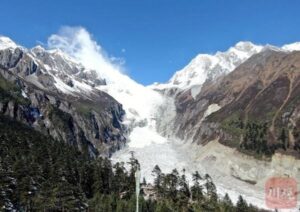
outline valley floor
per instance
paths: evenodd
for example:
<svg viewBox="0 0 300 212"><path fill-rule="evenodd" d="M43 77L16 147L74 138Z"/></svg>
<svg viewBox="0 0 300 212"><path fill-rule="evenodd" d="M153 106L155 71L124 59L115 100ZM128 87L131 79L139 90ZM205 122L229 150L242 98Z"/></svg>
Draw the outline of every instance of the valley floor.
<svg viewBox="0 0 300 212"><path fill-rule="evenodd" d="M179 171L186 170L186 174L190 183L191 183L191 174L197 170L203 175L207 173L212 177L217 187L218 193L221 195L228 193L233 202L237 201L240 194L250 203L261 208L266 208L264 197L264 177L255 185L242 181L232 176L232 174L228 172L229 167L233 166L233 161L237 162L235 168L240 170L237 171L241 173L248 167L242 167L248 165L253 167L256 172L272 172L266 165L266 170L262 170L265 166L264 164L257 161L255 159L251 160L247 159L248 163L245 165L245 161L242 154L238 154L231 149L220 144L216 141L213 141L209 144L203 147L201 147L188 143L183 144L182 142L174 139L165 139L165 142L161 143L157 143L153 142L146 145L137 147L129 142L128 146L113 155L112 160L115 162L128 161L131 155L131 152L134 152L134 156L139 160L141 167L142 178L145 177L147 181L153 181L152 171L155 165L158 165L164 173L170 172L175 168ZM249 171L243 174L248 175ZM291 211L299 211L297 210L288 210Z"/></svg>

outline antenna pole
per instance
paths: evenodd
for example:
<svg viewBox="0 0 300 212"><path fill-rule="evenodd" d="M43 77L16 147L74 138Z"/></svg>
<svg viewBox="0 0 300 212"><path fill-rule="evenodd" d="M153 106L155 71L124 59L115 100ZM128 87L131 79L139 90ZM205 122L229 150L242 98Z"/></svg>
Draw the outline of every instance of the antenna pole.
<svg viewBox="0 0 300 212"><path fill-rule="evenodd" d="M138 167L135 173L136 185L136 212L139 212L139 202L140 186L140 171Z"/></svg>

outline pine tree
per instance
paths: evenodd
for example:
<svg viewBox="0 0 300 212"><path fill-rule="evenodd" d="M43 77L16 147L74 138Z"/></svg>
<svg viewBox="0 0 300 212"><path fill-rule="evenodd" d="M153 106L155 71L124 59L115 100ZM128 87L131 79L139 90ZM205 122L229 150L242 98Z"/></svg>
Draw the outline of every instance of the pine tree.
<svg viewBox="0 0 300 212"><path fill-rule="evenodd" d="M162 194L162 188L161 190L162 182L162 173L160 167L157 165L156 165L153 170L152 173L153 178L154 176L154 189L157 195L158 196L162 196L158 194Z"/></svg>
<svg viewBox="0 0 300 212"><path fill-rule="evenodd" d="M199 202L200 201L203 199L203 188L200 184L200 182L202 179L202 178L198 171L197 171L193 174L192 179L193 177L193 186L191 188L191 192L192 200L195 201Z"/></svg>
<svg viewBox="0 0 300 212"><path fill-rule="evenodd" d="M247 203L243 198L241 195L239 197L236 205L237 211L242 212L247 212L248 208L248 204Z"/></svg>
<svg viewBox="0 0 300 212"><path fill-rule="evenodd" d="M63 211L70 211L79 210L82 208L84 208L85 202L84 196L82 192L77 188L66 181L65 177L62 177L53 190L54 192L55 200L55 204L57 209Z"/></svg>
<svg viewBox="0 0 300 212"><path fill-rule="evenodd" d="M180 206L182 207L187 205L190 198L190 192L188 183L186 179L185 173L185 169L183 169L183 173L179 179L179 184L178 182L179 186L178 197Z"/></svg>
<svg viewBox="0 0 300 212"><path fill-rule="evenodd" d="M284 128L282 128L281 133L279 137L279 139L281 143L283 149L286 150L287 150L288 146L288 142L286 132Z"/></svg>
<svg viewBox="0 0 300 212"><path fill-rule="evenodd" d="M108 158L104 158L106 159L102 160L103 164L102 167L101 174L103 189L102 193L106 194L110 194L112 189L112 183L113 175L112 166L110 160Z"/></svg>
<svg viewBox="0 0 300 212"><path fill-rule="evenodd" d="M222 198L221 206L220 206L222 210L222 212L231 212L235 209L234 208L233 204L228 194L226 193L223 199Z"/></svg>
<svg viewBox="0 0 300 212"><path fill-rule="evenodd" d="M204 178L205 180L205 187L207 196L211 201L215 201L216 203L217 199L217 193L215 184L213 182L211 177L209 176L211 175L206 174Z"/></svg>
<svg viewBox="0 0 300 212"><path fill-rule="evenodd" d="M113 191L117 193L119 195L126 190L127 173L126 172L124 165L124 163L121 163L117 162L114 166L114 173L113 184L112 182Z"/></svg>
<svg viewBox="0 0 300 212"><path fill-rule="evenodd" d="M135 192L136 181L135 183L135 174L138 169L140 169L140 165L138 161L134 156L134 154L132 151L131 154L130 161L128 162L130 166L129 177L128 181L128 185L127 190L129 191L129 195L130 194ZM128 199L130 196L127 195Z"/></svg>
<svg viewBox="0 0 300 212"><path fill-rule="evenodd" d="M81 187L85 194L87 198L92 198L93 194L93 182L94 184L93 172L94 168L92 164L88 161L88 162L83 163L79 170L79 182Z"/></svg>
<svg viewBox="0 0 300 212"><path fill-rule="evenodd" d="M173 169L173 170L170 174L166 174L164 178L163 176L163 180L162 187L163 193L165 193L165 198L172 200L173 202L177 201L177 195L178 191L177 190L179 183L179 174L177 170L178 169Z"/></svg>

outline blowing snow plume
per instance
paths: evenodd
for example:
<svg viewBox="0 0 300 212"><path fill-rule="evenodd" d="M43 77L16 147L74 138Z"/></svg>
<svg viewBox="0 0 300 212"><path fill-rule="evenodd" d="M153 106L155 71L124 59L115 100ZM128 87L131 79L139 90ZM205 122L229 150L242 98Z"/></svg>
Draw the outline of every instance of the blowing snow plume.
<svg viewBox="0 0 300 212"><path fill-rule="evenodd" d="M91 34L85 29L81 27L63 27L58 33L50 36L48 40L48 47L51 49L59 49L72 57L81 63L85 68L96 71L98 77L106 80L107 84L95 87L109 94L122 104L126 112L126 117L124 121L132 131L129 137L129 145L140 146L154 142L161 142L162 138L156 133L156 123L155 119L158 107L163 103L163 99L160 94L144 86L137 83L122 72L120 65L114 64L107 56L105 52L92 38ZM145 139L145 135L153 136L156 138L149 140ZM143 137L144 142L141 141Z"/></svg>
<svg viewBox="0 0 300 212"><path fill-rule="evenodd" d="M85 28L79 27L62 27L60 31L56 34L51 35L48 39L48 47L51 49L59 49L71 56L84 65L86 68L96 70L101 77L106 79L111 80L121 74L121 67L111 61L102 48L93 40L91 35Z"/></svg>

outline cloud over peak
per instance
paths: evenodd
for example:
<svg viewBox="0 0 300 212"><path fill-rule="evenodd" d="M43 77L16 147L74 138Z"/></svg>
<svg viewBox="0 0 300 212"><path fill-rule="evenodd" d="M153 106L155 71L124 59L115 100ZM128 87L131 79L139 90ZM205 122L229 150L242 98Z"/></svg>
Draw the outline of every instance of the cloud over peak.
<svg viewBox="0 0 300 212"><path fill-rule="evenodd" d="M96 70L100 77L109 79L111 75L118 74L122 73L124 61L124 59L115 57L108 57L107 53L103 49L93 38L91 34L83 27L76 27L64 26L59 30L57 34L52 34L48 39L47 44L49 49L59 49L75 59L82 64L87 68Z"/></svg>

